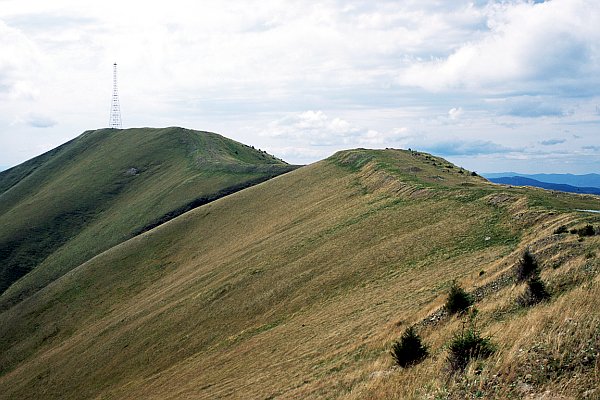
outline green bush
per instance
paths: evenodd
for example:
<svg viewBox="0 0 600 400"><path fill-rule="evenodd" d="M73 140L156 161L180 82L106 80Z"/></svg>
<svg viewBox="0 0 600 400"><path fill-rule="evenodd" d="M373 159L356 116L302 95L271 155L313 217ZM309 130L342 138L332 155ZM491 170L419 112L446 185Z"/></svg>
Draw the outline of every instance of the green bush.
<svg viewBox="0 0 600 400"><path fill-rule="evenodd" d="M466 312L473 303L474 302L472 296L467 293L464 289L458 285L456 281L453 281L449 291L445 306L446 311L450 314L462 313Z"/></svg>
<svg viewBox="0 0 600 400"><path fill-rule="evenodd" d="M566 226L565 225L561 225L552 233L557 234L567 233L568 231Z"/></svg>
<svg viewBox="0 0 600 400"><path fill-rule="evenodd" d="M539 274L539 267L537 261L527 248L523 254L523 255L516 267L515 273L518 282L522 282L531 277Z"/></svg>
<svg viewBox="0 0 600 400"><path fill-rule="evenodd" d="M527 282L527 287L525 291L522 295L518 297L517 301L520 306L527 307L532 306L550 298L550 294L547 290L545 285L538 274L536 274L529 278Z"/></svg>
<svg viewBox="0 0 600 400"><path fill-rule="evenodd" d="M448 364L451 372L462 372L467 366L472 359L486 358L495 352L495 347L492 343L490 337L482 337L476 326L475 320L477 312L473 312L469 319L468 327L464 323L461 332L455 333L448 347L449 353L447 359Z"/></svg>
<svg viewBox="0 0 600 400"><path fill-rule="evenodd" d="M428 354L427 346L423 344L419 335L415 331L414 327L411 326L405 330L399 341L394 342L392 347L391 354L397 365L403 368L406 368L417 364L426 358Z"/></svg>
<svg viewBox="0 0 600 400"><path fill-rule="evenodd" d="M577 234L581 237L588 236L594 236L595 234L595 230L593 226L589 224L584 227L577 230Z"/></svg>

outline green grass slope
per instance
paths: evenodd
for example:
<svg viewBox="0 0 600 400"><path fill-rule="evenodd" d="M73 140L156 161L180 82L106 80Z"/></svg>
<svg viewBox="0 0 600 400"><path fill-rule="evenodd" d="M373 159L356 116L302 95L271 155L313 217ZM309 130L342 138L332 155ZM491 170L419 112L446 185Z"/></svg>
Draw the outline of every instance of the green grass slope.
<svg viewBox="0 0 600 400"><path fill-rule="evenodd" d="M0 309L4 309L24 298L88 259L144 230L154 226L187 209L288 171L294 168L270 155L212 133L175 128L157 129L139 129L117 130L106 129L86 132L77 138L51 151L0 174L0 302Z"/></svg>
<svg viewBox="0 0 600 400"><path fill-rule="evenodd" d="M573 209L599 209L598 197L497 186L435 157L412 151L347 151L207 204L108 250L76 268L27 299L0 314L0 398L84 399L89 398L207 399L406 398L519 398L548 390L574 397L594 388L599 370L595 350L586 353L589 360L558 371L563 347L569 354L598 345L597 305L600 292L599 236L579 240L577 235L552 233L560 224L572 228L600 221L597 215L578 212ZM394 369L389 354L390 343L410 324L417 324L440 307L452 278L468 289L491 287L477 302L484 334L493 333L498 349L494 356L459 377L444 374L445 344L462 321L450 317L420 329L433 355L409 371ZM522 286L501 283L526 246L538 256L553 299L530 310L511 306ZM541 364L555 366L551 378L530 369Z"/></svg>

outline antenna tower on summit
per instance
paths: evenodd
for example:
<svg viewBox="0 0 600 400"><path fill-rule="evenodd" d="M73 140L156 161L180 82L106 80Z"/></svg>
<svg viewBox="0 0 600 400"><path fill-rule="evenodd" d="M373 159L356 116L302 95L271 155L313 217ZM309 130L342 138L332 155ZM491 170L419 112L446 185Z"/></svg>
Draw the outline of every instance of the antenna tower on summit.
<svg viewBox="0 0 600 400"><path fill-rule="evenodd" d="M118 94L117 79L117 65L115 62L113 65L113 90L111 106L109 124L109 128L120 129L122 128L121 114Z"/></svg>

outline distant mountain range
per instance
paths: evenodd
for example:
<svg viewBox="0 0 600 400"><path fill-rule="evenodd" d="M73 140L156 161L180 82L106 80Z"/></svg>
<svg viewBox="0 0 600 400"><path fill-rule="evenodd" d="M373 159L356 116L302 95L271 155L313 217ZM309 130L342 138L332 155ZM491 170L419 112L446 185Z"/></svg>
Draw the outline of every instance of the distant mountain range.
<svg viewBox="0 0 600 400"><path fill-rule="evenodd" d="M488 178L491 182L516 186L530 186L559 191L573 193L591 194L600 195L600 188L592 187L579 187L566 184L562 184L543 182L533 179L520 176L513 176L511 177Z"/></svg>
<svg viewBox="0 0 600 400"><path fill-rule="evenodd" d="M485 173L481 175L492 181L497 178L516 177L528 178L543 183L562 184L580 188L600 188L600 174L591 173L582 175L566 174L523 174L512 172L503 172L499 173ZM533 183L527 183L527 185L533 186L544 187L542 186L534 185ZM511 183L515 185L520 185L516 183ZM563 189L555 189L559 191Z"/></svg>

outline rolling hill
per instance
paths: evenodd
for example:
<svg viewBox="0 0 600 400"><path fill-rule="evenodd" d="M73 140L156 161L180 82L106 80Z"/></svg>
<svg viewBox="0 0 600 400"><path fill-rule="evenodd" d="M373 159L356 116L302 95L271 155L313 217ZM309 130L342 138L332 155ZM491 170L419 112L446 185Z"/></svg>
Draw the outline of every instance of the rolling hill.
<svg viewBox="0 0 600 400"><path fill-rule="evenodd" d="M600 188L600 174L593 173L580 175L572 174L524 174L513 172L503 172L499 173L489 173L481 174L486 178L491 179L507 177L520 177L532 179L542 182L549 183L570 185L577 187L591 187Z"/></svg>
<svg viewBox="0 0 600 400"><path fill-rule="evenodd" d="M276 399L336 398L355 399L421 398L519 398L547 393L576 397L595 395L600 360L600 317L596 312L600 295L600 236L582 237L567 231L600 222L600 216L575 209L600 209L599 197L497 186L438 157L412 151L356 149L343 152L206 204L119 244L86 261L22 301L0 313L0 398ZM448 341L463 325L463 319L438 312L453 279L475 295L480 330L493 338L497 350L489 359L474 362L463 374L450 374L445 370ZM552 299L529 309L515 305L515 299L525 288L513 282L512 270L527 247L538 259ZM395 369L389 354L390 345L410 325L416 326L430 348L430 357L412 369Z"/></svg>
<svg viewBox="0 0 600 400"><path fill-rule="evenodd" d="M267 154L213 133L192 131L180 128L144 129L90 131L55 149L0 174L0 309L4 309L33 293L80 264L105 250L171 218L189 209L240 189L289 171L295 168Z"/></svg>
<svg viewBox="0 0 600 400"><path fill-rule="evenodd" d="M488 178L491 182L508 185L523 186L530 186L542 188L550 190L554 190L572 193L576 193L600 195L600 188L592 187L579 187L566 184L551 183L539 181L534 179L518 176L508 177Z"/></svg>

